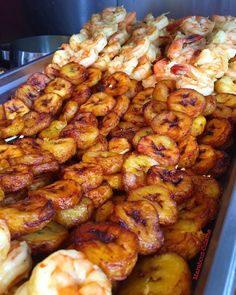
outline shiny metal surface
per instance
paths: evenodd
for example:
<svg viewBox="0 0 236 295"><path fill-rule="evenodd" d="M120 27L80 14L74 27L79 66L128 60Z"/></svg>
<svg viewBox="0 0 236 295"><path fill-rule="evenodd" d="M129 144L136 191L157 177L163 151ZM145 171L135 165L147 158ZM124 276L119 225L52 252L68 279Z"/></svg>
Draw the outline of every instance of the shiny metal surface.
<svg viewBox="0 0 236 295"><path fill-rule="evenodd" d="M44 35L42 36L35 36L16 40L11 43L9 47L10 55L10 63L11 67L17 67L25 64L31 61L50 53L54 51L63 43L68 42L69 37L60 35Z"/></svg>

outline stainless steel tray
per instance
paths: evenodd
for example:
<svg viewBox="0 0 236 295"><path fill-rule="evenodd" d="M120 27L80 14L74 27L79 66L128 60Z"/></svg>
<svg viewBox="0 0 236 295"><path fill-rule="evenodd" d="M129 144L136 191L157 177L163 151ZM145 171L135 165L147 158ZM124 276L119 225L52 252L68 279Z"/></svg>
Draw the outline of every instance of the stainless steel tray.
<svg viewBox="0 0 236 295"><path fill-rule="evenodd" d="M208 250L203 249L205 256L203 266L200 273L199 278L196 283L194 294L197 295L231 295L235 293L236 279L236 213L236 186L235 182L236 176L236 159L234 159L225 187L221 202L220 208L216 223L214 227L213 232ZM49 55L27 65L6 73L0 76L0 104L7 100L16 88L27 79L29 75L38 71L42 71L45 66L50 62L52 55Z"/></svg>

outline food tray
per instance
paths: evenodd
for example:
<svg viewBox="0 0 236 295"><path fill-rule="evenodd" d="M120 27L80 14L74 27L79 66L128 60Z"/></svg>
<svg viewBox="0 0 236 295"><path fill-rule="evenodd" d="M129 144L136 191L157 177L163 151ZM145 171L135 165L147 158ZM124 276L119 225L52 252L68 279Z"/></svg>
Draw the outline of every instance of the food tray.
<svg viewBox="0 0 236 295"><path fill-rule="evenodd" d="M194 295L210 295L214 294L218 295L230 295L234 293L236 282L236 216L235 212L236 204L236 186L235 182L236 176L236 158L234 153L233 162L230 170L224 182L224 192L221 200L221 204L216 222L214 222L204 230L207 233L204 245L198 256L190 264L193 275L193 279ZM27 65L3 74L0 79L0 104L6 101L17 87L22 83L33 73L40 71L50 62L52 55L48 55Z"/></svg>

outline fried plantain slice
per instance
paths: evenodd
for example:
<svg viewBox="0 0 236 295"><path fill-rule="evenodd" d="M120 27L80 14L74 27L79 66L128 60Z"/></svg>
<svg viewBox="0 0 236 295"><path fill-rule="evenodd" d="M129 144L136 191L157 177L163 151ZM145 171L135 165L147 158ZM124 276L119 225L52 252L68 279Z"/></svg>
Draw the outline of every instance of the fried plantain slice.
<svg viewBox="0 0 236 295"><path fill-rule="evenodd" d="M184 171L174 169L159 167L161 166L153 166L148 170L147 177L147 184L151 185L155 184L164 186L165 187L170 191L171 195L171 196L176 202L178 204L183 202L191 197L193 189L193 185L191 177Z"/></svg>
<svg viewBox="0 0 236 295"><path fill-rule="evenodd" d="M101 124L100 130L99 130L101 135L106 136L118 125L120 121L120 117L114 112L111 112L109 113L103 117Z"/></svg>
<svg viewBox="0 0 236 295"><path fill-rule="evenodd" d="M139 242L139 247L138 252L142 255L148 255L154 253L159 250L162 245L164 241L162 231L160 230L158 213L155 208L150 202L143 200L131 202L128 201L116 204L110 220L119 224L137 235Z"/></svg>
<svg viewBox="0 0 236 295"><path fill-rule="evenodd" d="M117 72L115 73L102 79L99 86L99 90L102 91L103 91L109 95L113 96L117 96L125 94L128 91L130 82L129 76L125 73L121 72Z"/></svg>
<svg viewBox="0 0 236 295"><path fill-rule="evenodd" d="M127 111L124 115L123 117L125 121L135 124L137 126L138 126L142 127L146 125L143 115L143 106L141 105L131 103Z"/></svg>
<svg viewBox="0 0 236 295"><path fill-rule="evenodd" d="M59 71L59 76L67 80L73 84L74 85L80 84L86 80L88 76L87 69L78 63L74 62L70 62L61 67Z"/></svg>
<svg viewBox="0 0 236 295"><path fill-rule="evenodd" d="M112 215L114 211L115 205L112 201L113 200L109 200L96 209L94 218L95 222L103 222L108 221L110 220Z"/></svg>
<svg viewBox="0 0 236 295"><path fill-rule="evenodd" d="M103 178L109 185L113 190L120 190L120 191L124 189L122 178L122 174L121 173L117 173L117 174L108 175L104 175Z"/></svg>
<svg viewBox="0 0 236 295"><path fill-rule="evenodd" d="M206 106L205 104L205 109L203 111L202 115L204 116L208 116L212 114L216 108L216 102L217 104L216 96L214 95L207 95L209 96L205 96Z"/></svg>
<svg viewBox="0 0 236 295"><path fill-rule="evenodd" d="M139 131L138 130L132 140L132 143L135 148L136 148L141 138L148 135L154 134L153 129L150 127L142 127L144 128L140 128Z"/></svg>
<svg viewBox="0 0 236 295"><path fill-rule="evenodd" d="M60 66L58 64L54 63L52 63L48 64L45 68L45 72L47 76L51 79L53 79L57 77L58 75L59 77Z"/></svg>
<svg viewBox="0 0 236 295"><path fill-rule="evenodd" d="M125 114L128 109L130 102L129 98L125 95L120 95L122 96L118 96L116 100L116 104L113 109L112 111L116 113L119 117L121 117Z"/></svg>
<svg viewBox="0 0 236 295"><path fill-rule="evenodd" d="M27 187L28 191L31 191L36 190L52 183L55 181L55 177L54 177L53 173L48 173L34 177L32 184L31 184Z"/></svg>
<svg viewBox="0 0 236 295"><path fill-rule="evenodd" d="M33 101L39 97L40 93L37 88L37 87L30 85L26 84L23 84L17 88L15 93L15 97L19 98L27 107L31 108L32 106Z"/></svg>
<svg viewBox="0 0 236 295"><path fill-rule="evenodd" d="M221 189L219 184L214 178L205 176L197 175L192 175L191 177L194 187L194 195L197 196L201 197L203 196L217 200L220 198L221 194Z"/></svg>
<svg viewBox="0 0 236 295"><path fill-rule="evenodd" d="M217 151L217 150L215 151L216 155L216 161L214 166L210 169L209 173L212 177L216 177L217 178L224 175L229 170L230 164L230 157L226 152L222 151Z"/></svg>
<svg viewBox="0 0 236 295"><path fill-rule="evenodd" d="M204 131L206 124L206 118L204 116L200 115L196 117L193 120L192 126L190 132L191 135L195 137L196 137L202 134Z"/></svg>
<svg viewBox="0 0 236 295"><path fill-rule="evenodd" d="M67 101L60 115L59 120L62 121L68 122L72 120L77 112L79 107L79 105L76 101L70 100L68 101Z"/></svg>
<svg viewBox="0 0 236 295"><path fill-rule="evenodd" d="M90 199L93 203L95 208L99 207L100 206L107 201L107 200L112 198L113 192L111 188L108 184L103 184L98 187L84 193L84 196Z"/></svg>
<svg viewBox="0 0 236 295"><path fill-rule="evenodd" d="M81 190L80 186L76 184L77 183L72 180L59 180L49 185L39 189L32 191L29 192L29 196L30 198L40 196L52 201L53 204L56 209L67 209L72 207L78 204L80 200L81 196Z"/></svg>
<svg viewBox="0 0 236 295"><path fill-rule="evenodd" d="M0 138L6 138L14 136L21 134L23 129L24 129L24 121L22 117L16 117L15 119L11 120L4 120L0 121Z"/></svg>
<svg viewBox="0 0 236 295"><path fill-rule="evenodd" d="M9 160L14 158L19 157L23 155L23 150L19 147L17 145L13 145L7 144L5 142L2 144L0 144L0 161L6 159L4 160ZM1 171L3 167L1 165Z"/></svg>
<svg viewBox="0 0 236 295"><path fill-rule="evenodd" d="M72 208L61 210L57 210L56 213L54 220L60 224L67 228L71 228L73 227L84 223L90 219L92 215L94 207L93 202L89 199L85 197L82 197L79 203Z"/></svg>
<svg viewBox="0 0 236 295"><path fill-rule="evenodd" d="M53 205L51 201L39 196L34 196L36 197L27 198L23 200L15 202L14 204L8 204L5 206L0 206L0 218L6 221L10 231L12 239L19 237L26 234L34 232L41 229L53 219L54 215L54 210Z"/></svg>
<svg viewBox="0 0 236 295"><path fill-rule="evenodd" d="M71 248L81 251L94 263L103 269L103 270L111 280L123 280L130 274L137 260L138 241L135 234L117 224L110 222L104 223L86 223L76 228L72 234L72 243Z"/></svg>
<svg viewBox="0 0 236 295"><path fill-rule="evenodd" d="M61 131L60 136L61 137L68 138L72 138L76 143L78 149L86 149L92 146L96 141L99 135L99 131L97 127L88 124L84 124L77 122L72 123L74 124L69 124Z"/></svg>
<svg viewBox="0 0 236 295"><path fill-rule="evenodd" d="M78 112L72 120L71 123L76 123L76 122L81 124L88 125L96 127L98 127L98 121L96 117L93 113L89 112L84 112L82 113Z"/></svg>
<svg viewBox="0 0 236 295"><path fill-rule="evenodd" d="M11 166L1 170L0 173L0 186L5 193L15 192L24 188L31 184L33 181L33 175L28 166L24 165L18 165L16 166Z"/></svg>
<svg viewBox="0 0 236 295"><path fill-rule="evenodd" d="M174 224L169 226L163 227L164 239L165 242L163 248L160 250L163 252L173 252L183 257L184 259L189 260L191 259L199 253L203 244L205 235L202 231L194 221L180 219Z"/></svg>
<svg viewBox="0 0 236 295"><path fill-rule="evenodd" d="M188 135L188 136L178 143L178 146L180 154L179 163L178 162L179 167L183 168L187 168L192 166L194 165L199 154L199 147L196 138L191 135Z"/></svg>
<svg viewBox="0 0 236 295"><path fill-rule="evenodd" d="M45 140L38 139L37 142L42 149L43 150L49 151L55 158L59 163L64 163L74 155L75 155L76 151L76 144L74 139L69 137L67 138L62 138L53 140L43 139Z"/></svg>
<svg viewBox="0 0 236 295"><path fill-rule="evenodd" d="M171 93L176 90L176 82L173 80L169 80L165 79L167 80L162 80L157 82L153 91L152 96L154 100L159 101L166 102L168 97L170 94Z"/></svg>
<svg viewBox="0 0 236 295"><path fill-rule="evenodd" d="M143 106L149 102L152 98L153 88L149 87L151 88L147 88L137 93L133 99L132 98L132 103L135 104Z"/></svg>
<svg viewBox="0 0 236 295"><path fill-rule="evenodd" d="M215 164L216 158L216 151L209 145L200 144L199 147L199 154L197 158L196 159L195 164L191 166L190 170L197 174L208 174L211 168L212 169Z"/></svg>
<svg viewBox="0 0 236 295"><path fill-rule="evenodd" d="M144 112L143 112L146 123L150 125L153 119L162 112L167 110L167 106L166 102L161 102L153 100L144 105Z"/></svg>
<svg viewBox="0 0 236 295"><path fill-rule="evenodd" d="M29 234L21 236L19 239L21 241L26 241L29 246L31 250L32 255L48 254L53 252L58 249L63 242L67 238L68 234L67 230L61 225L57 224L58 223L52 221L52 222L48 223L46 226L39 230Z"/></svg>
<svg viewBox="0 0 236 295"><path fill-rule="evenodd" d="M142 84L141 82L136 80L130 79L129 87L127 92L125 94L129 99L133 98L137 93L143 90Z"/></svg>
<svg viewBox="0 0 236 295"><path fill-rule="evenodd" d="M203 134L200 140L202 144L210 145L214 147L219 147L225 144L229 138L232 132L232 126L228 120L223 118L217 119L219 118L214 118L210 120L206 123L206 126L205 131Z"/></svg>
<svg viewBox="0 0 236 295"><path fill-rule="evenodd" d="M61 78L62 77L57 77L48 83L45 89L45 93L47 94L51 94L53 93L59 96L63 100L67 99L71 96L73 89L73 87L71 83L65 79Z"/></svg>
<svg viewBox="0 0 236 295"><path fill-rule="evenodd" d="M31 136L35 135L41 131L42 130L46 128L50 125L52 119L49 113L41 113L33 111L31 111L24 115L23 119L24 123L24 127L22 131L22 134L26 136Z"/></svg>
<svg viewBox="0 0 236 295"><path fill-rule="evenodd" d="M51 140L54 139L58 139L61 131L67 126L67 125L66 121L55 120L50 123L50 124L47 128L42 130L39 134L38 137L42 139L47 139Z"/></svg>
<svg viewBox="0 0 236 295"><path fill-rule="evenodd" d="M7 120L12 120L19 116L22 117L30 111L30 109L19 99L15 97L7 101L3 104L5 115Z"/></svg>
<svg viewBox="0 0 236 295"><path fill-rule="evenodd" d="M119 154L105 151L106 152L88 152L83 155L82 160L83 162L88 163L97 164L101 166L104 174L106 175L113 174L120 172L122 168L123 162L123 156Z"/></svg>
<svg viewBox="0 0 236 295"><path fill-rule="evenodd" d="M74 181L80 185L82 189L83 192L86 192L99 186L100 186L103 180L103 171L101 166L97 164L80 162L80 163L69 166L64 169L63 176L64 179L70 179Z"/></svg>
<svg viewBox="0 0 236 295"><path fill-rule="evenodd" d="M45 89L46 85L50 82L51 79L46 75L42 73L38 72L33 74L28 78L26 83L29 85L35 86L38 90L42 90Z"/></svg>
<svg viewBox="0 0 236 295"><path fill-rule="evenodd" d="M229 107L223 104L217 103L215 111L212 113L212 117L215 118L219 118L217 119L223 118L229 120L231 122L233 122L234 118L233 117L233 110Z"/></svg>
<svg viewBox="0 0 236 295"><path fill-rule="evenodd" d="M111 153L112 152L120 154L124 154L131 150L131 145L127 139L125 138L112 138L108 143L108 149Z"/></svg>
<svg viewBox="0 0 236 295"><path fill-rule="evenodd" d="M124 186L124 187L127 192L131 190L135 189L146 184L146 174L148 170L151 166L159 164L154 160L154 159L148 156L144 155L139 155L135 153L132 153L125 159L122 170L122 179Z"/></svg>
<svg viewBox="0 0 236 295"><path fill-rule="evenodd" d="M206 104L205 98L203 95L196 91L192 89L186 89L182 88L177 90L173 92L168 96L167 103L169 109L175 111L177 111L185 113L191 117L196 117L199 115L201 115L205 108Z"/></svg>
<svg viewBox="0 0 236 295"><path fill-rule="evenodd" d="M101 70L97 68L90 67L88 68L87 69L87 77L83 84L84 85L89 86L87 87L92 87L96 85L102 78L102 72Z"/></svg>
<svg viewBox="0 0 236 295"><path fill-rule="evenodd" d="M38 97L34 102L33 107L36 112L41 113L45 113L53 115L57 114L61 107L63 102L62 97L55 93L47 93Z"/></svg>
<svg viewBox="0 0 236 295"><path fill-rule="evenodd" d="M82 105L81 104L80 111L83 112L90 112L94 114L96 116L104 116L110 112L115 105L116 103L115 99L111 96L105 93L101 92L98 92L94 94L87 100L87 102Z"/></svg>
<svg viewBox="0 0 236 295"><path fill-rule="evenodd" d="M117 127L113 130L112 129L111 134L110 132L111 137L116 137L121 138L123 137L129 140L130 141L132 141L132 139L137 131L139 130L139 127L134 124L130 122L120 122Z"/></svg>
<svg viewBox="0 0 236 295"><path fill-rule="evenodd" d="M232 111L232 119L235 123L236 119L236 103L235 101L236 95L227 93L219 93L217 94L216 95L216 99L217 103L222 104L227 107L229 107Z"/></svg>
<svg viewBox="0 0 236 295"><path fill-rule="evenodd" d="M161 113L152 120L150 124L152 128L156 134L166 135L175 140L176 141L178 141L185 137L189 132L192 126L193 121L192 120L189 116L183 113L174 111L164 111Z"/></svg>
<svg viewBox="0 0 236 295"><path fill-rule="evenodd" d="M78 106L80 106L87 102L87 100L91 97L92 93L92 89L88 86L83 84L80 84L75 87L72 94L72 98L71 99L76 102L77 102Z"/></svg>
<svg viewBox="0 0 236 295"><path fill-rule="evenodd" d="M165 225L172 224L176 222L177 220L178 213L175 201L171 198L169 190L168 190L164 187L160 185L151 185L147 186L144 186L139 188L132 191L128 194L128 201L146 200L147 201L151 202L157 211L157 212L159 216L159 223Z"/></svg>
<svg viewBox="0 0 236 295"><path fill-rule="evenodd" d="M157 295L161 294L166 295L190 295L192 292L192 282L191 273L188 265L183 258L173 253L166 253L164 254L147 257L140 258L133 271L131 275L120 287L118 291L118 295L144 295L148 294Z"/></svg>
<svg viewBox="0 0 236 295"><path fill-rule="evenodd" d="M161 135L150 135L142 137L138 144L137 149L139 153L150 156L151 157L155 160L161 165L166 166L176 165L178 163L179 159L179 150L174 140L167 136Z"/></svg>

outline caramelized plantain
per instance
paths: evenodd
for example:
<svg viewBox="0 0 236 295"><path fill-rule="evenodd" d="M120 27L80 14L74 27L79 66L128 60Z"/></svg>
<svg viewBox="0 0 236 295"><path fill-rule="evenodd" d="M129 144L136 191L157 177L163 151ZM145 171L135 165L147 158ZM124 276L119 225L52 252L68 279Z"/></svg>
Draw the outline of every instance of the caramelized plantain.
<svg viewBox="0 0 236 295"><path fill-rule="evenodd" d="M6 118L8 120L12 120L19 116L22 117L30 111L30 109L26 106L24 102L23 102L19 99L15 97L7 101L3 104L4 109Z"/></svg>
<svg viewBox="0 0 236 295"><path fill-rule="evenodd" d="M95 208L99 207L100 206L107 201L107 200L112 198L113 192L111 188L108 184L103 184L98 187L86 192L84 195L86 197L90 199L93 203Z"/></svg>
<svg viewBox="0 0 236 295"><path fill-rule="evenodd" d="M5 220L9 228L11 234L11 238L13 239L29 233L32 233L43 228L47 224L53 219L54 215L54 210L53 205L51 201L39 196L27 198L23 200L18 201L13 204L9 204L0 207L0 219Z"/></svg>
<svg viewBox="0 0 236 295"><path fill-rule="evenodd" d="M22 133L23 135L28 136L36 135L37 133L46 128L50 125L52 119L49 113L39 113L34 111L30 111L30 112L25 115L24 115L23 119L24 123L24 127Z"/></svg>
<svg viewBox="0 0 236 295"><path fill-rule="evenodd" d="M29 246L31 250L32 255L48 254L53 252L58 249L63 242L67 238L68 234L67 230L62 226L53 221L49 223L46 226L39 230L29 234L21 236L19 239L21 241L26 241Z"/></svg>
<svg viewBox="0 0 236 295"><path fill-rule="evenodd" d="M34 86L39 90L44 90L46 86L50 81L51 79L46 75L42 73L38 72L33 74L27 79L27 84L30 85Z"/></svg>
<svg viewBox="0 0 236 295"><path fill-rule="evenodd" d="M71 96L73 89L72 84L68 81L65 79L58 77L48 83L45 89L45 93L47 94L51 94L53 93L59 96L63 100L67 99Z"/></svg>
<svg viewBox="0 0 236 295"><path fill-rule="evenodd" d="M84 223L90 219L92 215L94 207L93 202L89 199L85 197L82 197L79 203L72 208L61 210L57 210L56 213L54 220L60 224L67 228L70 228Z"/></svg>
<svg viewBox="0 0 236 295"><path fill-rule="evenodd" d="M103 270L111 280L123 280L130 274L137 260L138 241L135 234L123 228L120 225L110 222L104 223L86 223L76 228L72 234L72 244L70 247L83 252L87 256L89 260L101 267Z"/></svg>
<svg viewBox="0 0 236 295"><path fill-rule="evenodd" d="M88 76L88 74L86 68L79 64L80 63L70 62L61 67L59 72L59 76L67 80L73 84L74 85L80 84L81 83L85 81Z"/></svg>
<svg viewBox="0 0 236 295"><path fill-rule="evenodd" d="M162 245L164 241L162 231L160 230L158 213L155 208L150 202L143 200L131 202L128 201L116 204L112 213L111 218L112 221L117 223L133 232L137 235L139 242L139 247L138 252L142 255L148 255L154 253L159 250Z"/></svg>
<svg viewBox="0 0 236 295"><path fill-rule="evenodd" d="M53 115L57 114L61 107L63 102L62 97L55 93L47 93L38 97L34 102L33 107L36 112L41 113L45 113Z"/></svg>

